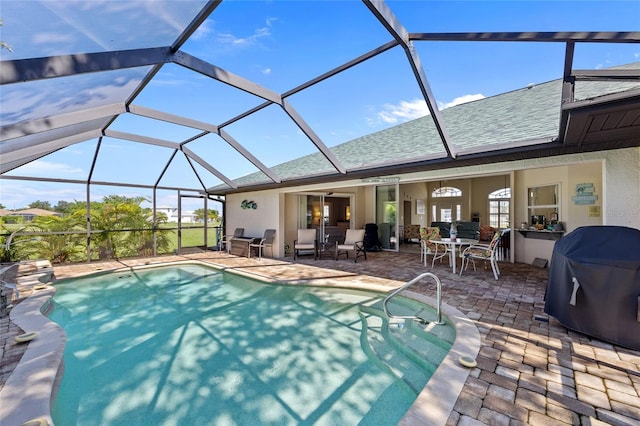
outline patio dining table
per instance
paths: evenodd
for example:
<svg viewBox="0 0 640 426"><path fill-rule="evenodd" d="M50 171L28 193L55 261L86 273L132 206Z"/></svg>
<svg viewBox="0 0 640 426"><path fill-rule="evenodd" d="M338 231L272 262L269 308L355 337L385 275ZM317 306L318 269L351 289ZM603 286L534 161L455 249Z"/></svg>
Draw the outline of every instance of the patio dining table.
<svg viewBox="0 0 640 426"><path fill-rule="evenodd" d="M430 239L429 242L435 244L441 245L445 245L446 249L449 253L450 265L454 274L456 274L456 252L457 250L461 251L464 246L468 246L473 245L478 243L478 240L473 239L461 238L457 238L453 239L449 238L442 238L438 239Z"/></svg>

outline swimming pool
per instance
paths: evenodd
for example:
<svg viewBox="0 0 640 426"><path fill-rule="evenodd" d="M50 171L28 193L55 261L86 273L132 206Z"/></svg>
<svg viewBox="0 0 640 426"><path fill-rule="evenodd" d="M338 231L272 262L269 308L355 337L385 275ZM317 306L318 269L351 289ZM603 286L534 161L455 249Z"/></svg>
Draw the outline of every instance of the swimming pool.
<svg viewBox="0 0 640 426"><path fill-rule="evenodd" d="M396 424L405 413L451 346L456 334L452 326L437 326L427 332L415 322L388 322L382 311L380 294L347 290L269 285L198 265L183 265L59 281L49 318L63 326L68 336L64 375L53 406L52 416L57 424ZM436 317L433 309L409 299L397 298L392 301L394 312L421 312L428 319Z"/></svg>

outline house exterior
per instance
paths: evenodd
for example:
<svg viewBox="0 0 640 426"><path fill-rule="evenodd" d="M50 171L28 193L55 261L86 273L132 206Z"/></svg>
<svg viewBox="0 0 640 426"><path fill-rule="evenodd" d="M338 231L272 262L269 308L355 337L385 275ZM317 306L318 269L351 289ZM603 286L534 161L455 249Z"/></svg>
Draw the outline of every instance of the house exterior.
<svg viewBox="0 0 640 426"><path fill-rule="evenodd" d="M615 149L615 134L607 139L606 149L567 150L557 155L550 151L535 158L515 154L501 161L446 167L414 167L401 172L291 186L247 192L226 192L226 232L244 226L246 235L261 235L265 229L277 229L274 256L283 256L285 244L291 247L298 228L314 227L327 236L336 225L362 229L367 223L378 223L383 243L387 240L386 250L398 250L403 227L407 225L427 226L444 215L455 220L477 220L488 226L495 217L489 197L496 193L510 194L506 216L501 219L500 228L511 229L509 261L531 263L537 258L550 260L555 240L565 234L531 232L533 216L545 217L545 223L559 222L564 233L568 233L581 226L612 225L640 228L640 148L636 145ZM463 153L528 145L551 143L558 135L561 80L557 80L461 105L442 111L451 138ZM411 162L410 157L419 158L442 155L442 143L428 116L335 146L331 151L350 169L356 169L372 162ZM283 178L294 177L303 169L309 174L322 174L328 167L319 152L275 167L274 171ZM599 83L581 86L580 98L593 102L616 93L637 93L640 83ZM455 188L459 196L447 199L439 196L440 188ZM553 196L541 204L531 195L549 189ZM241 208L246 199L254 201L256 209ZM257 177L251 175L239 180L245 183L254 182ZM630 64L630 68L639 68L640 64ZM340 212L331 213L337 204Z"/></svg>
<svg viewBox="0 0 640 426"><path fill-rule="evenodd" d="M178 211L178 207L157 207L156 210L157 213L164 213L167 217L167 221L177 223L179 218ZM182 223L194 223L198 222L197 216L191 211L182 211L180 216Z"/></svg>
<svg viewBox="0 0 640 426"><path fill-rule="evenodd" d="M28 222L32 221L35 217L40 216L61 216L61 214L56 212L51 211L37 208L31 208L29 209L25 209L16 211L12 211L9 215L14 216L23 216L24 221Z"/></svg>

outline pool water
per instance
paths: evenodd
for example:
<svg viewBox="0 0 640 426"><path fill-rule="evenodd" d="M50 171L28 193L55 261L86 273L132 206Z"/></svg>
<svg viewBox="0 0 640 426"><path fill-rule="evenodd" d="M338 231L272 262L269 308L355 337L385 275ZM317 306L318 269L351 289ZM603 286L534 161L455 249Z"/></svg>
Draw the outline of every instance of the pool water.
<svg viewBox="0 0 640 426"><path fill-rule="evenodd" d="M53 405L52 416L57 425L319 425L354 424L370 425L397 424L451 347L456 334L451 325L425 327L414 321L389 322L382 310L382 294L348 290L266 284L199 265L191 264L58 281L49 318L64 327L68 337L64 355L64 374ZM436 317L432 309L408 298L394 298L389 306L393 313L418 312L429 320Z"/></svg>

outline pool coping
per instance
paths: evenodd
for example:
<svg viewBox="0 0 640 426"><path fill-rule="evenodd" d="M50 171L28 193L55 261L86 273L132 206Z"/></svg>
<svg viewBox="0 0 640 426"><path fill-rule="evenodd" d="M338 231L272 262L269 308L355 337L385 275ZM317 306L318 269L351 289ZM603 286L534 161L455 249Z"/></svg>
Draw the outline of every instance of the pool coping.
<svg viewBox="0 0 640 426"><path fill-rule="evenodd" d="M45 289L39 290L15 306L10 313L11 320L26 332L38 332L37 337L32 340L17 366L7 380L0 393L0 405L3 409L0 415L0 424L13 425L20 425L31 420L43 420L52 426L54 423L51 417L51 402L56 383L56 379L62 363L63 354L66 343L66 333L59 325L51 321L41 313L40 309L55 293L55 287L49 286Z"/></svg>
<svg viewBox="0 0 640 426"><path fill-rule="evenodd" d="M26 332L38 332L38 336L32 340L22 358L0 392L0 404L3 408L0 418L0 424L20 424L37 419L55 425L51 416L51 404L59 376L62 372L64 347L66 343L66 334L62 328L42 314L41 309L55 293L55 287L49 285L44 289L38 290L15 306L10 314L12 321ZM445 425L468 376L473 369L462 366L458 360L462 355L475 359L480 349L480 334L474 323L458 309L443 303L442 314L452 322L456 331L456 338L452 347L409 409L398 424L407 426L420 425ZM386 293L396 287L390 287L388 283L404 284L395 280L379 279L388 285L356 282L349 285L333 279L278 280L235 267L231 268L214 262L195 259L177 262L155 263L92 271L75 275L77 277L135 269L155 268L168 265L189 264L200 264L270 283L285 285L305 285L364 290ZM434 298L406 290L403 294L435 308L437 302Z"/></svg>

